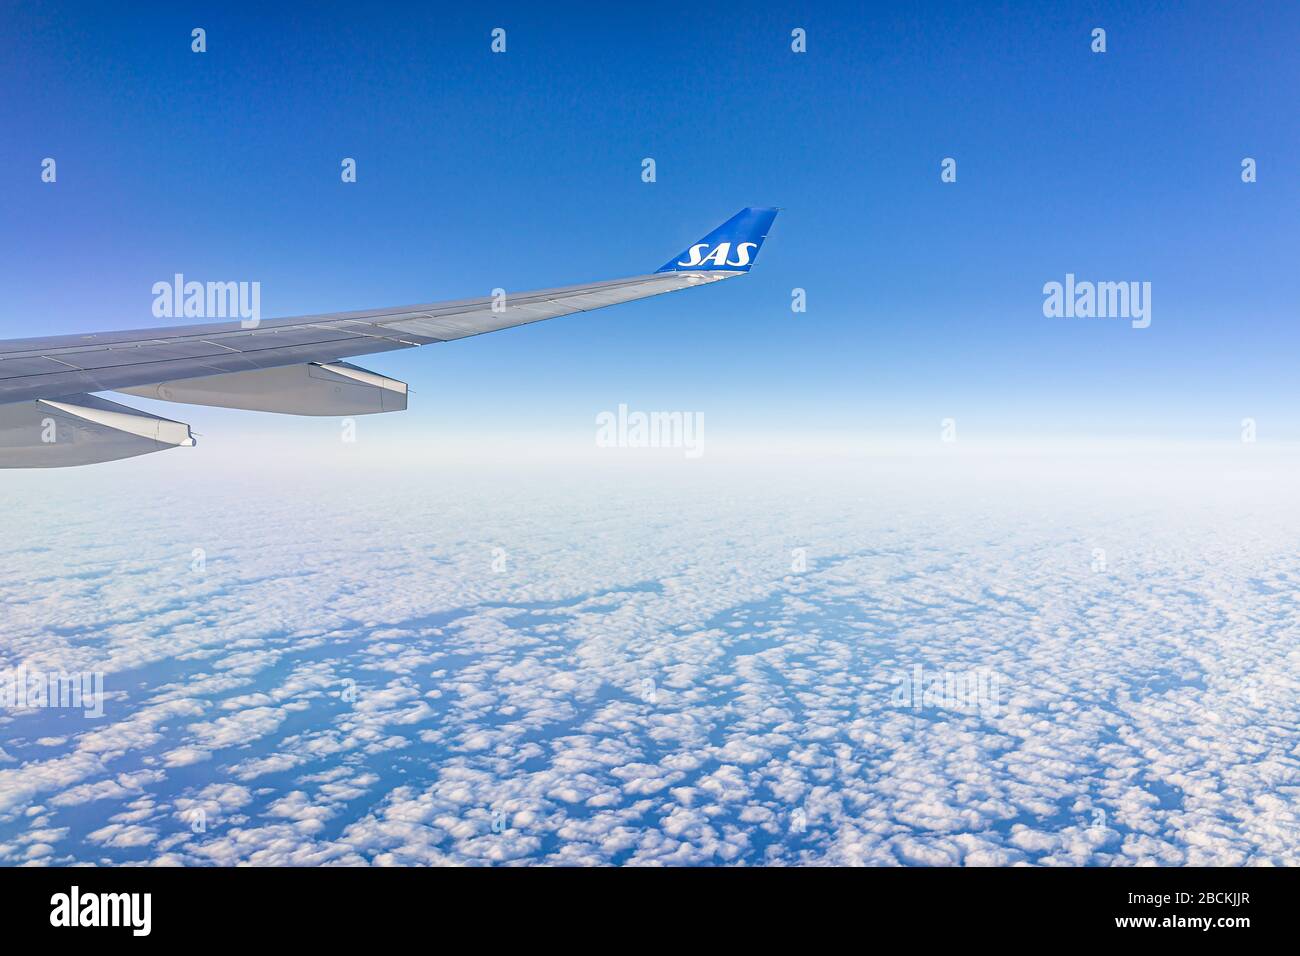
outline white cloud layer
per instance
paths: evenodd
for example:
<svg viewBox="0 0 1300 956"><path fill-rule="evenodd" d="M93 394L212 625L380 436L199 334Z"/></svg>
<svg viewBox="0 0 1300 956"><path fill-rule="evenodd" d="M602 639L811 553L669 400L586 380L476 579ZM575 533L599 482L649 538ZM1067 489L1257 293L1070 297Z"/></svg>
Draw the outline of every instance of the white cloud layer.
<svg viewBox="0 0 1300 956"><path fill-rule="evenodd" d="M77 710L0 711L0 863L369 864L1284 864L1300 864L1300 708L1296 456L1235 447L1209 453L1026 458L1022 453L784 461L779 467L676 461L641 472L626 467L342 472L335 486L289 463L251 475L123 464L109 496L106 471L15 480L0 557L0 669L103 672L108 697L99 720ZM972 703L942 695L969 675L997 675L997 699ZM900 677L917 672L939 677L935 695L899 704Z"/></svg>

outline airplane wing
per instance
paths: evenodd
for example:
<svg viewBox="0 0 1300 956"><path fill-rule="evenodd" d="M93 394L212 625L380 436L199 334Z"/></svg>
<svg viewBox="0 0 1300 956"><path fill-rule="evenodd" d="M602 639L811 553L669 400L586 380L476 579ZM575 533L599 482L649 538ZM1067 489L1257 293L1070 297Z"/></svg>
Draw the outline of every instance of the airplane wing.
<svg viewBox="0 0 1300 956"><path fill-rule="evenodd" d="M101 333L0 341L0 468L58 467L108 461L195 443L188 426L135 410L89 393L110 391L176 402L303 415L358 415L406 409L406 385L343 361L348 358L448 341L644 298L748 273L775 217L776 209L748 207L651 274L549 289L430 304L274 319L247 329L238 321Z"/></svg>

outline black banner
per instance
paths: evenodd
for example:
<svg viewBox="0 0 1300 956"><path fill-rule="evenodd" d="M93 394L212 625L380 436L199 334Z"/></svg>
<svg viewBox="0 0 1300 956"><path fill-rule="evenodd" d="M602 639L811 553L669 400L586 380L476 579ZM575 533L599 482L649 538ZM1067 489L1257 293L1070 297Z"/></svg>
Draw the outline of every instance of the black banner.
<svg viewBox="0 0 1300 956"><path fill-rule="evenodd" d="M572 934L611 940L667 938L727 941L765 940L775 924L784 934L803 926L821 931L839 923L859 936L903 932L972 943L984 935L1000 940L1132 940L1182 945L1194 938L1229 946L1263 941L1286 931L1292 920L1293 874L1286 870L1226 869L705 869L599 871L572 869L162 869L0 869L1 915L9 943L35 936L54 942L75 933L77 945L99 939L129 942L156 940L171 944L285 940L300 943L373 942L376 933L486 932L495 943L507 938L534 944Z"/></svg>

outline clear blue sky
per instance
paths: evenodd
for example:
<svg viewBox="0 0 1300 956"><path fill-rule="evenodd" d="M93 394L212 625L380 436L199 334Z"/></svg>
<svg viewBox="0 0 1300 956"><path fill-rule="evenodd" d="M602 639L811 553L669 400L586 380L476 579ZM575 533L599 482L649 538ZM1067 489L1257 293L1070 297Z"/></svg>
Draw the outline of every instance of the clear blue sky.
<svg viewBox="0 0 1300 956"><path fill-rule="evenodd" d="M311 4L289 14L270 5L168 3L119 9L97 4L6 6L0 40L1 337L150 325L151 284L169 278L260 280L266 317L487 294L646 272L747 204L784 207L753 274L715 287L430 349L361 361L415 385L416 405L403 427L525 428L579 421L623 401L636 407L705 410L714 429L933 436L940 417L958 417L963 435L1235 437L1241 417L1257 417L1262 438L1300 438L1296 280L1300 186L1300 9L1289 3L898 4L893 6L760 3L739 6ZM1070 272L1082 278L1152 282L1153 326L1138 332L1122 321L1045 319L1041 286ZM58 184L40 183L40 160L57 158ZM808 313L790 313L790 289L807 288ZM357 158L359 182L340 183L342 157ZM940 160L958 159L958 183L940 183ZM790 52L791 28L808 30L808 53ZM190 52L190 29L207 29L208 53ZM1105 27L1109 52L1091 54L1089 32ZM508 30L508 53L491 54L489 32ZM1240 161L1258 160L1259 183L1241 183ZM659 181L642 183L640 161L655 157Z"/></svg>

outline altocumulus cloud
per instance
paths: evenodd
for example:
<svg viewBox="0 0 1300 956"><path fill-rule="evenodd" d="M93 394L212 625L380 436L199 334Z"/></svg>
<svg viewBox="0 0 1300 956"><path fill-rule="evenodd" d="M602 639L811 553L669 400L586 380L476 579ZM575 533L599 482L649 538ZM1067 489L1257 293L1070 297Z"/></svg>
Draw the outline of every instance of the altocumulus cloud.
<svg viewBox="0 0 1300 956"><path fill-rule="evenodd" d="M160 489L175 518L162 527L126 505L75 515L36 485L15 490L15 532L0 543L0 666L103 671L110 696L102 720L52 710L0 713L0 861L305 864L570 863L683 864L1300 863L1295 802L1300 655L1294 647L1299 512L1283 492L1300 470L1282 462L1272 482L1185 487L1172 480L1156 496L1056 477L1033 486L981 474L952 476L922 462L919 475L842 468L811 479L804 468L778 481L727 471L539 482L491 473L437 483L437 491L320 486L283 498L233 484ZM998 674L997 707L897 704L899 674ZM493 569L494 548L509 552L505 571Z"/></svg>

